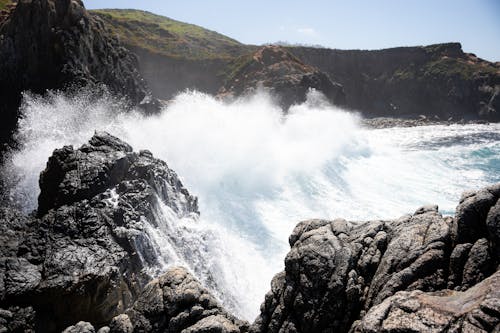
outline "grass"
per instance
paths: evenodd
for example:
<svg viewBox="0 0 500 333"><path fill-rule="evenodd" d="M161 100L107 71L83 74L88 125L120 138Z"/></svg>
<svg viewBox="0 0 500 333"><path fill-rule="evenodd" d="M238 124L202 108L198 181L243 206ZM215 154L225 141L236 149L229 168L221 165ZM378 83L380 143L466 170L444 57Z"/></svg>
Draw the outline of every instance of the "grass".
<svg viewBox="0 0 500 333"><path fill-rule="evenodd" d="M125 45L144 49L157 54L173 57L196 59L233 58L238 56L245 52L246 46L233 39L218 33L198 26L177 21L169 18L138 10L103 9L89 11L95 15L101 17L114 34L118 36Z"/></svg>
<svg viewBox="0 0 500 333"><path fill-rule="evenodd" d="M0 0L0 10L3 10L10 2L11 4L11 0Z"/></svg>

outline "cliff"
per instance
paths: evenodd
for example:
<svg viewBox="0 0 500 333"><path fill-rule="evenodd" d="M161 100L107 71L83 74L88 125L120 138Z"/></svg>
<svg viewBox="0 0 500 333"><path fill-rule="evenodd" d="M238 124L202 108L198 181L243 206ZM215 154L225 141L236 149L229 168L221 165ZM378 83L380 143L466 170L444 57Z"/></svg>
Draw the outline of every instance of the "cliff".
<svg viewBox="0 0 500 333"><path fill-rule="evenodd" d="M79 89L83 86L91 86L97 89L103 83L112 93L127 97L134 105L142 105L147 111L155 110L155 104L145 82L137 69L137 58L119 43L117 39L110 35L106 27L102 21L88 14L80 0L28 0L9 6L0 19L0 93L0 113L2 120L0 127L0 144L8 143L17 122L19 105L24 91L30 91L41 95L49 89L65 89L73 85Z"/></svg>
<svg viewBox="0 0 500 333"><path fill-rule="evenodd" d="M346 94L346 103L349 108L360 111L367 116L415 117L421 114L432 117L437 116L442 120L479 119L494 121L500 121L500 64L483 60L470 53L464 53L459 42L418 47L404 47L373 51L324 49L320 48L293 47L288 50L306 62L327 73L343 86Z"/></svg>

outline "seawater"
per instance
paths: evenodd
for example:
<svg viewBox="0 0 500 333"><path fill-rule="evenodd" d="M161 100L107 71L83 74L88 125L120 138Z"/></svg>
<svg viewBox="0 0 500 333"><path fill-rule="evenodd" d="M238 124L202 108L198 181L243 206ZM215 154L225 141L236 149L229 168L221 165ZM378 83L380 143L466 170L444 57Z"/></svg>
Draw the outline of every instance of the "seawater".
<svg viewBox="0 0 500 333"><path fill-rule="evenodd" d="M245 319L253 320L269 288L272 276L283 269L283 260L288 248L287 239L297 222L305 219L342 217L351 220L388 219L411 213L424 204L438 204L443 214L452 214L463 191L477 188L500 181L500 125L443 125L406 128L370 129L361 127L358 116L330 105L317 93L311 93L305 103L293 106L286 116L269 95L261 93L226 103L200 92L188 91L178 95L159 114L147 117L137 112L125 112L121 101L105 96L98 98L84 92L72 96L56 93L43 97L26 95L21 109L23 115L16 138L20 148L11 153L5 172L13 180L11 197L21 203L27 212L36 208L39 174L54 149L67 145L79 146L88 141L96 130L104 130L127 141L135 150L147 149L175 170L191 193L198 196L201 214L200 219L178 218L166 207L159 207L160 224L148 224L148 233L158 247L158 255L164 259L159 271L173 265L186 265L231 310Z"/></svg>

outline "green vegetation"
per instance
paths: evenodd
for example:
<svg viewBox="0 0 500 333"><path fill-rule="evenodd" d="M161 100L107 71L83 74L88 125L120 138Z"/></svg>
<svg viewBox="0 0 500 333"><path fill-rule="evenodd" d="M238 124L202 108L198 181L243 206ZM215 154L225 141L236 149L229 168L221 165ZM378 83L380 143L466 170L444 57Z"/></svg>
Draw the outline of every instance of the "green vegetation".
<svg viewBox="0 0 500 333"><path fill-rule="evenodd" d="M484 74L494 74L497 70L496 68L488 63L482 62L474 62L468 59L443 57L428 63L422 68L424 75L429 76L461 77L466 80L474 79L474 76Z"/></svg>
<svg viewBox="0 0 500 333"><path fill-rule="evenodd" d="M3 10L6 6L12 2L11 0L0 0L0 10Z"/></svg>
<svg viewBox="0 0 500 333"><path fill-rule="evenodd" d="M208 30L198 26L173 20L169 18L138 10L128 10L107 9L89 11L103 19L112 32L118 36L124 44L130 47L143 49L153 53L173 57L193 59L233 58L246 52L248 46L242 44L235 40L213 31Z"/></svg>

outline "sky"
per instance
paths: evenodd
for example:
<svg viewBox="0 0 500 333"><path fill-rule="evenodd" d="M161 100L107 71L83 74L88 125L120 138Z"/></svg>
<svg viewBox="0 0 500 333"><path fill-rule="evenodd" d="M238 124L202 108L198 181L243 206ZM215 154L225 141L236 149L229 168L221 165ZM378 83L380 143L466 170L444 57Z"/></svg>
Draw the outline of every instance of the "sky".
<svg viewBox="0 0 500 333"><path fill-rule="evenodd" d="M471 52L484 59L492 61L500 61L500 0L339 0L254 0L250 1L228 0L140 0L83 0L88 9L105 8L131 8L145 10L177 20L198 25L231 37L243 43L259 45L268 43L283 42L316 45L341 49L377 49L400 46L425 45L446 42L461 42L464 52Z"/></svg>

